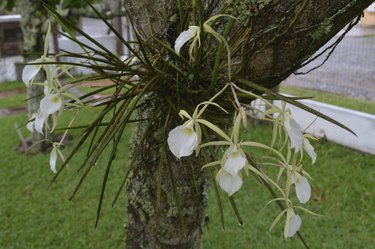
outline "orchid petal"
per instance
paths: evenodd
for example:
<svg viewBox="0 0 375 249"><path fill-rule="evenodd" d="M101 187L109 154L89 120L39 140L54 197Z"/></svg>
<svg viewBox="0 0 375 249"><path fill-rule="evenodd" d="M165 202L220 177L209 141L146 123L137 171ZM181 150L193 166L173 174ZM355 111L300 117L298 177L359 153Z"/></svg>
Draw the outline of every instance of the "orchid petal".
<svg viewBox="0 0 375 249"><path fill-rule="evenodd" d="M285 226L285 230L284 233L286 237L291 237L295 235L300 228L302 223L302 220L300 216L299 215L295 215L293 211L290 212L293 212L289 215L289 219L288 226Z"/></svg>
<svg viewBox="0 0 375 249"><path fill-rule="evenodd" d="M25 65L25 66L22 73L22 80L28 88L32 82L42 67L42 65L38 65L34 64L32 65ZM31 63L38 63L42 62L42 59L40 58L33 61L28 62Z"/></svg>
<svg viewBox="0 0 375 249"><path fill-rule="evenodd" d="M54 113L58 111L61 107L63 102L61 97L57 94L49 94L51 95L47 95L41 100L40 105L40 111L45 115L49 115Z"/></svg>
<svg viewBox="0 0 375 249"><path fill-rule="evenodd" d="M190 156L196 148L198 144L198 137L195 131L191 128L184 125L180 125L175 128L169 132L168 138L167 140L169 148L174 156L175 156L179 159L186 156Z"/></svg>
<svg viewBox="0 0 375 249"><path fill-rule="evenodd" d="M295 149L295 152L298 152L300 149L302 145L303 137L302 130L298 123L288 114L287 114L285 118L285 120L284 124L290 140L292 149Z"/></svg>
<svg viewBox="0 0 375 249"><path fill-rule="evenodd" d="M233 176L236 176L241 169L246 165L247 160L245 156L239 151L238 151L236 147L233 147L233 149L231 149L229 153L226 154L226 159L224 165L224 169Z"/></svg>
<svg viewBox="0 0 375 249"><path fill-rule="evenodd" d="M56 168L57 153L57 149L55 148L54 147L51 151L50 156L50 167L52 171L56 174L57 173Z"/></svg>
<svg viewBox="0 0 375 249"><path fill-rule="evenodd" d="M26 123L26 128L31 132L35 131L34 130L35 123L35 119L38 115L38 113L33 113L30 118L27 124Z"/></svg>
<svg viewBox="0 0 375 249"><path fill-rule="evenodd" d="M30 121L26 124L26 128L31 132L35 131L34 130L34 121Z"/></svg>
<svg viewBox="0 0 375 249"><path fill-rule="evenodd" d="M304 149L308 155L309 155L312 160L312 164L314 164L316 161L317 155L315 151L314 152L314 148L311 144L308 139L305 138L303 142L303 145Z"/></svg>
<svg viewBox="0 0 375 249"><path fill-rule="evenodd" d="M37 115L34 121L34 127L36 131L42 134L43 134L43 128L45 120L48 118L48 115L44 115L41 113Z"/></svg>
<svg viewBox="0 0 375 249"><path fill-rule="evenodd" d="M296 189L296 193L298 200L299 198L300 203L304 203L308 202L311 196L311 187L307 179L307 178L302 176L297 173L294 174L292 180L295 185Z"/></svg>
<svg viewBox="0 0 375 249"><path fill-rule="evenodd" d="M230 196L232 195L240 189L243 183L242 178L238 175L233 176L233 175L225 171L223 171L219 178L219 186Z"/></svg>
<svg viewBox="0 0 375 249"><path fill-rule="evenodd" d="M189 29L182 32L180 34L177 38L175 42L175 46L174 47L175 51L179 56L180 54L180 50L184 44L188 42L188 41L196 36L198 31L200 28L196 26L190 26Z"/></svg>

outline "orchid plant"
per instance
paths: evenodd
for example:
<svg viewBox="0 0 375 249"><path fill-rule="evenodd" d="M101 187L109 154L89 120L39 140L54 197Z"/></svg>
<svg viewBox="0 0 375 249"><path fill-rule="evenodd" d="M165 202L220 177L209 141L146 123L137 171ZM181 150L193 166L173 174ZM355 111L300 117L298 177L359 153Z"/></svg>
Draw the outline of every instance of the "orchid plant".
<svg viewBox="0 0 375 249"><path fill-rule="evenodd" d="M47 4L46 9L65 30L64 36L81 46L82 53L67 52L56 55L48 54L51 27L47 30L43 55L25 67L22 79L27 86L40 85L45 89L38 113L33 114L26 127L44 134L53 132L60 114L66 110L78 110L88 106L104 106L98 117L85 127L82 136L71 154L65 159L60 148L62 141L54 142L50 155L50 168L55 174L54 180L64 169L70 160L86 141L90 141L87 157L79 169L86 169L71 198L75 195L79 187L107 146L113 141L113 146L103 183L98 211L98 218L104 194L108 173L117 150L117 146L125 129L129 123L147 120L152 124L163 120L165 130L162 148L168 147L171 154L182 163L192 158L204 158L204 163L198 166L205 170L216 170L215 187L222 189L231 200L238 191L243 191L246 177L253 175L272 191L273 198L267 205L277 202L282 209L271 225L270 230L284 217L284 238L299 234L302 222L301 216L296 211L302 211L316 215L311 211L296 204L293 197L294 193L300 204L306 204L311 198L310 176L306 170L304 156L310 157L313 165L318 158L310 141L318 139L302 129L285 103L293 104L346 129L343 125L320 113L310 109L294 99L273 92L262 86L235 75L236 63L232 63L232 54L231 43L237 41L228 41L229 30L237 18L225 8L218 14L203 21L196 17L186 22L182 19L181 31L172 44L168 44L154 37L147 40L134 29L135 42L125 41L117 31L103 18L108 27L133 54L127 58L120 58L67 20ZM153 113L135 120L133 114L146 105L142 100L151 98L155 95L163 96L169 106L162 119ZM249 118L264 120L272 125L272 139L268 141L254 141L247 139ZM110 79L114 84L79 97L68 92L69 88L78 85L86 80L98 80ZM116 196L115 202L132 168L139 156L139 151L149 135L147 127L134 152L128 171ZM77 79L68 72L74 65L91 69L95 74ZM111 88L114 94L108 99L88 99L88 97ZM42 69L48 78L45 83L34 82L34 78ZM80 63L60 63L55 57L80 59ZM79 33L96 46L79 42L74 33ZM251 103L258 98L266 108L255 108ZM260 158L253 150L262 150L271 156ZM202 74L199 68L207 65L212 74ZM63 84L59 79L64 75L68 75L72 80ZM276 179L272 179L269 172L275 168L279 172ZM205 58L217 47L215 60ZM176 124L176 115L184 120L176 126L170 127ZM74 117L63 135L66 135L73 123ZM58 156L63 160L60 166L56 163ZM281 105L277 105L271 100L281 100ZM226 50L225 63L222 58L225 46ZM161 158L167 157L161 148ZM52 116L52 126L47 122ZM102 121L109 116L109 122ZM201 87L202 81L208 86ZM215 62L211 68L211 61Z"/></svg>

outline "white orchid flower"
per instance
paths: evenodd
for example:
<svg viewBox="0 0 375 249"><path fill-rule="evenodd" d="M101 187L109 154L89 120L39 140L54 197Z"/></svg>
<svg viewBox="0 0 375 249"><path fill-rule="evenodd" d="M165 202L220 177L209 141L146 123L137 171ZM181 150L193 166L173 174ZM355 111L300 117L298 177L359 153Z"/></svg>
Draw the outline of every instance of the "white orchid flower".
<svg viewBox="0 0 375 249"><path fill-rule="evenodd" d="M302 130L298 123L294 120L290 114L286 112L284 115L284 126L285 128L291 143L291 148L296 150L294 151L297 152L301 149L303 141L303 135Z"/></svg>
<svg viewBox="0 0 375 249"><path fill-rule="evenodd" d="M236 176L240 170L244 168L247 162L247 160L242 150L237 148L237 146L233 146L228 149L227 153L225 153L224 157L224 165L223 167L225 171L229 173L233 176Z"/></svg>
<svg viewBox="0 0 375 249"><path fill-rule="evenodd" d="M29 121L27 125L26 126L29 131L32 132L35 130L40 133L43 134L43 129L45 121L48 119L49 115L54 113L58 111L61 107L63 103L62 97L60 95L56 94L48 94L42 100L41 99L39 112L32 115L31 119L35 119L33 121Z"/></svg>
<svg viewBox="0 0 375 249"><path fill-rule="evenodd" d="M295 214L293 210L294 209L289 208L287 212L287 218L284 230L284 234L285 238L291 237L295 235L300 228L302 223L302 220L300 216Z"/></svg>
<svg viewBox="0 0 375 249"><path fill-rule="evenodd" d="M41 64L35 65L37 64L32 64L34 65L25 65L22 75L22 80L27 87L30 87L34 79L40 70L41 70L42 66ZM28 63L42 63L43 61L42 57Z"/></svg>
<svg viewBox="0 0 375 249"><path fill-rule="evenodd" d="M34 121L29 121L26 126L27 129L31 132L35 131L34 130Z"/></svg>
<svg viewBox="0 0 375 249"><path fill-rule="evenodd" d="M219 170L218 182L220 187L230 196L232 195L240 189L243 183L242 178L238 175L233 176L232 174L227 172L224 170L220 171Z"/></svg>
<svg viewBox="0 0 375 249"><path fill-rule="evenodd" d="M180 34L177 38L175 42L175 46L174 47L175 51L179 56L180 54L180 50L184 44L188 42L190 40L195 38L199 39L200 29L200 27L196 26L189 26L189 29L182 32Z"/></svg>
<svg viewBox="0 0 375 249"><path fill-rule="evenodd" d="M34 113L31 117L31 119L35 119L33 121L29 121L26 126L27 129L31 132L32 132L35 130L40 133L43 134L43 128L45 120L49 117L48 116L43 114L39 112L40 113Z"/></svg>
<svg viewBox="0 0 375 249"><path fill-rule="evenodd" d="M311 144L307 138L304 138L303 141L303 147L306 152L312 160L312 164L314 164L316 161L317 155L315 151L313 146Z"/></svg>
<svg viewBox="0 0 375 249"><path fill-rule="evenodd" d="M63 103L62 97L58 94L48 94L41 100L40 105L40 110L42 114L47 115L47 116L56 112L60 109Z"/></svg>
<svg viewBox="0 0 375 249"><path fill-rule="evenodd" d="M43 134L44 121L45 123L46 119L47 121L48 115L44 115L43 113L39 113L37 117L35 118L34 125L35 130L40 133Z"/></svg>
<svg viewBox="0 0 375 249"><path fill-rule="evenodd" d="M175 156L179 159L182 157L190 156L198 146L198 136L197 134L192 127L193 122L190 122L191 125L182 125L178 126L169 132L168 138L167 141L169 148L174 156Z"/></svg>
<svg viewBox="0 0 375 249"><path fill-rule="evenodd" d="M38 113L33 113L35 114L32 114L27 124L26 123L26 128L31 132L35 131L34 130L35 124L35 120L38 115Z"/></svg>
<svg viewBox="0 0 375 249"><path fill-rule="evenodd" d="M53 147L50 154L50 168L55 174L57 173L56 168L57 155L58 151L57 153L57 148L55 147Z"/></svg>
<svg viewBox="0 0 375 249"><path fill-rule="evenodd" d="M303 204L308 202L311 196L311 187L306 177L300 175L299 173L295 172L292 177L292 183L295 184L297 198L299 199L300 203L304 203Z"/></svg>

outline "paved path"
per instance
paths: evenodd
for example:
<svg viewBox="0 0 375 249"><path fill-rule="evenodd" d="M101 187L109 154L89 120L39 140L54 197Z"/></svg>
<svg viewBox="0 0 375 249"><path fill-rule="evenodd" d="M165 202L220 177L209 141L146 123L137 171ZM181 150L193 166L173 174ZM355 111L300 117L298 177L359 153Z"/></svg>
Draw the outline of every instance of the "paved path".
<svg viewBox="0 0 375 249"><path fill-rule="evenodd" d="M329 91L369 100L375 101L375 29L355 27L342 41L338 46L327 62L320 68L306 75L293 75L286 80L286 85L293 85L322 90ZM319 58L300 70L300 71L305 72L323 62L326 56Z"/></svg>

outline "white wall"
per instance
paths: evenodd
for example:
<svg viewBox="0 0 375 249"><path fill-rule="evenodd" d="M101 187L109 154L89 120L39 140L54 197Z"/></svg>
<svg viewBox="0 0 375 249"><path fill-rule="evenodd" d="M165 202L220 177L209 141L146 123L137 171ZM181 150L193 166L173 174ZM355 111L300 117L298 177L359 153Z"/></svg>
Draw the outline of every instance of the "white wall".
<svg viewBox="0 0 375 249"><path fill-rule="evenodd" d="M10 81L15 81L16 79L16 70L15 63L19 62L22 63L23 61L23 57L21 56L12 56L10 57L0 58L0 85L1 83L1 82Z"/></svg>

